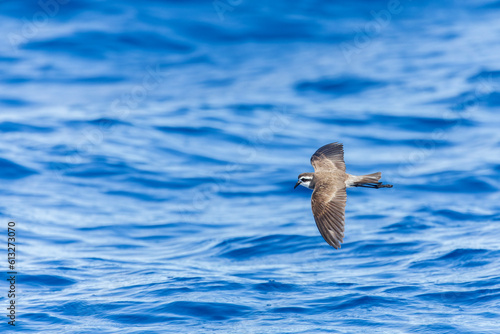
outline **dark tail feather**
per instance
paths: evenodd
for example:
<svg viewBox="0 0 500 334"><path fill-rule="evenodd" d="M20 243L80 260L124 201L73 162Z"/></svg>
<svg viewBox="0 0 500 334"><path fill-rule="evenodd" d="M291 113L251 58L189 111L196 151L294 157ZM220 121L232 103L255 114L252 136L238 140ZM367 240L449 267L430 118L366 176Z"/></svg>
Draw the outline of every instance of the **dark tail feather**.
<svg viewBox="0 0 500 334"><path fill-rule="evenodd" d="M353 186L356 187L377 188L392 188L393 186L394 185L387 184L383 184L379 181L381 177L381 172L376 172L378 173L374 173L366 175L358 176L358 179L354 182Z"/></svg>
<svg viewBox="0 0 500 334"><path fill-rule="evenodd" d="M386 184L382 184L382 182L379 182L375 183L358 183L354 184L354 187L358 187L375 188L392 188L393 186L394 185Z"/></svg>
<svg viewBox="0 0 500 334"><path fill-rule="evenodd" d="M365 183L378 183L381 177L381 172L377 172L377 173L368 174L366 175L358 176L356 180L356 183L364 184Z"/></svg>

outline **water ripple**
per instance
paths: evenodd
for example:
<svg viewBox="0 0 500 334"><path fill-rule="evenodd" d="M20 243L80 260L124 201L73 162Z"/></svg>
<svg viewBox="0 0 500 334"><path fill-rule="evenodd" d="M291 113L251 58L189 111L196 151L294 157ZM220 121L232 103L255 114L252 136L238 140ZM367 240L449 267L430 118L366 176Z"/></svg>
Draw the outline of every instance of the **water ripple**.
<svg viewBox="0 0 500 334"><path fill-rule="evenodd" d="M7 222L16 222L16 329L29 333L312 333L497 333L500 301L499 251L500 219L500 115L500 71L498 65L499 2L373 1L336 2L328 1L119 1L2 1L2 44L0 48L0 132L1 228L7 233ZM382 171L382 181L396 185L391 189L348 189L344 243L338 251L326 244L317 229L310 207L311 190L293 187L299 173L314 170L308 161L316 148L333 141L344 142L346 170L354 175ZM5 317L0 332L13 332ZM1 295L9 303L6 289Z"/></svg>

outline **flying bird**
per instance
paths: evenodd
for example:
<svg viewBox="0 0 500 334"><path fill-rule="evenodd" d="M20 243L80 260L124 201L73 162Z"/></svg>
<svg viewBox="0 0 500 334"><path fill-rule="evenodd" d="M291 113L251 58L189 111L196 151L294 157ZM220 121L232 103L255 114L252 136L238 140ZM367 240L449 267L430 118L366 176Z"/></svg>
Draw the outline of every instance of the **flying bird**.
<svg viewBox="0 0 500 334"><path fill-rule="evenodd" d="M313 190L311 201L312 210L316 224L322 236L328 244L332 246L336 249L340 248L343 241L345 221L346 189L348 187L385 188L392 188L393 186L389 184L383 184L379 181L381 177L381 172L360 176L350 175L345 172L345 167L343 147L341 143L335 142L324 146L318 149L311 157L311 165L314 167L315 173L303 173L298 176L298 181L295 185L294 190L299 184Z"/></svg>

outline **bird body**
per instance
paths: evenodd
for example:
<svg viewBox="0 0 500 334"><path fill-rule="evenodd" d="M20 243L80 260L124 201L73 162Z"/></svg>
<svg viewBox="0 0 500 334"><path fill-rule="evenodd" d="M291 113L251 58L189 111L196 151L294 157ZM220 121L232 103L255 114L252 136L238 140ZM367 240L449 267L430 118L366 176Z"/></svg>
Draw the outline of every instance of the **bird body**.
<svg viewBox="0 0 500 334"><path fill-rule="evenodd" d="M381 172L359 176L348 174L345 171L345 165L343 157L343 145L340 143L332 143L322 147L315 152L311 158L311 163L315 170L315 173L303 173L298 176L298 181L294 188L300 185L313 190L311 201L312 211L318 228L325 241L336 249L340 248L340 244L343 242L345 221L346 187L391 188L393 185L379 183L381 176Z"/></svg>

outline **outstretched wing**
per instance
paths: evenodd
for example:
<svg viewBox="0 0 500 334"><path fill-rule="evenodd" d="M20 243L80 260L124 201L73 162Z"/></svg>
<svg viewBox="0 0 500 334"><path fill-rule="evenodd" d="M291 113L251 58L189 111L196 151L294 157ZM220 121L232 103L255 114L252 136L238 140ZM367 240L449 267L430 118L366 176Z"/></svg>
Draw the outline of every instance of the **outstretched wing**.
<svg viewBox="0 0 500 334"><path fill-rule="evenodd" d="M336 142L334 143L328 144L320 148L312 155L311 159L311 163L314 168L316 172L323 171L330 171L338 169L345 172L345 168L343 146L341 143Z"/></svg>
<svg viewBox="0 0 500 334"><path fill-rule="evenodd" d="M343 241L344 234L345 218L346 192L345 185L339 184L333 184L330 182L322 182L316 184L312 195L311 202L313 214L318 228L325 241L332 246L337 249L341 247L340 245Z"/></svg>

